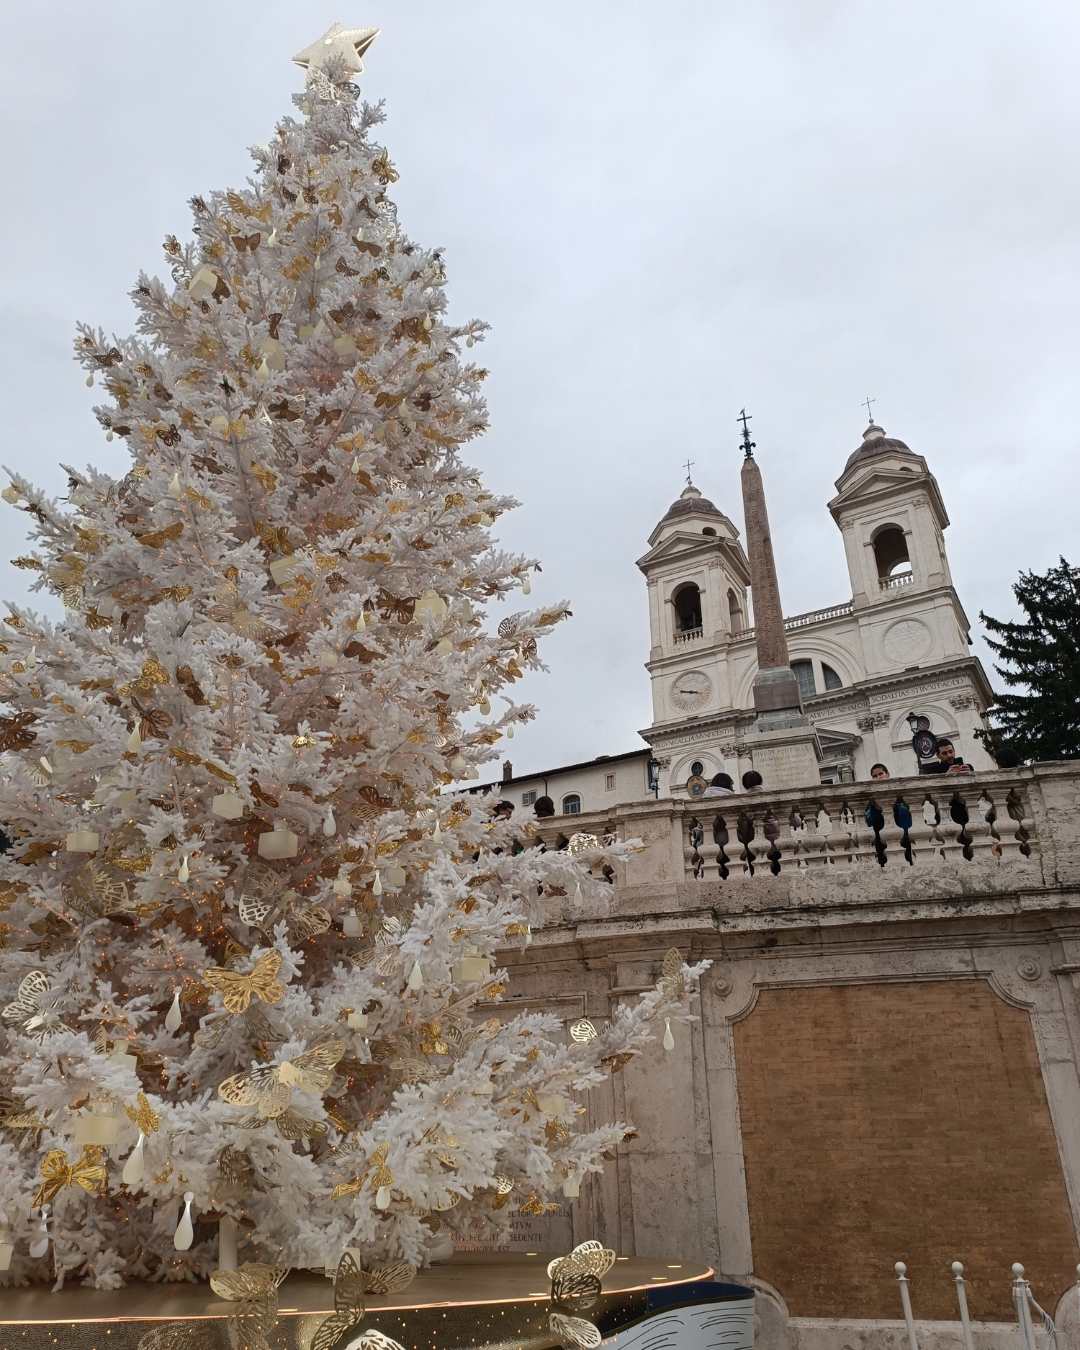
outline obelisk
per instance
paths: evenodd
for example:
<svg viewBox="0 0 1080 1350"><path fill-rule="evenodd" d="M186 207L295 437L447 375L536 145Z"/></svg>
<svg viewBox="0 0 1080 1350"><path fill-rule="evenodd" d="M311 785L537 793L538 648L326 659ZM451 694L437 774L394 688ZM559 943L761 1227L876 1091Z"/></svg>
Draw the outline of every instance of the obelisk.
<svg viewBox="0 0 1080 1350"><path fill-rule="evenodd" d="M741 411L743 460L741 476L746 544L750 569L758 668L752 685L756 719L752 733L746 737L755 769L762 774L765 788L806 787L821 781L817 766L820 755L817 739L803 711L798 682L791 667L761 471L753 455L755 447L748 430L749 415Z"/></svg>

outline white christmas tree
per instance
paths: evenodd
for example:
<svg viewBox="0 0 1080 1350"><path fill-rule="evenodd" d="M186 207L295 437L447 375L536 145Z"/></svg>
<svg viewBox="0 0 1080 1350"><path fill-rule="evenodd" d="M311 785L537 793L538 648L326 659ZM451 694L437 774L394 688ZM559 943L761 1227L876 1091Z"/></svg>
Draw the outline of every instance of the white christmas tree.
<svg viewBox="0 0 1080 1350"><path fill-rule="evenodd" d="M66 606L61 621L12 607L0 638L0 821L14 844L0 862L0 1071L5 1099L0 1134L0 1279L79 1278L106 1288L134 1278L189 1279L242 1259L324 1269L353 1247L369 1259L425 1263L437 1239L483 1220L494 1241L514 1210L538 1212L579 1187L627 1133L624 1124L580 1129L586 1091L640 1050L664 1019L685 1021L694 971L672 956L655 991L569 1040L556 1016L503 1010L498 948L527 941L548 896L609 889L588 877L601 852L544 852L524 821L495 819L482 799L449 794L531 710L504 692L538 660L537 639L568 612L560 602L485 627L485 605L528 587L537 563L496 548L488 527L515 503L489 495L459 449L485 428L484 371L462 355L484 335L484 324L448 320L441 255L407 239L387 192L398 173L370 132L383 118L349 82L373 33L334 31L301 56L308 81L244 188L193 199L195 242L165 241L172 282L139 276L137 335L123 340L80 326L76 357L106 394L96 418L131 449L126 477L70 469L67 502L52 502L16 473L2 495L29 515L34 552L15 561Z"/></svg>

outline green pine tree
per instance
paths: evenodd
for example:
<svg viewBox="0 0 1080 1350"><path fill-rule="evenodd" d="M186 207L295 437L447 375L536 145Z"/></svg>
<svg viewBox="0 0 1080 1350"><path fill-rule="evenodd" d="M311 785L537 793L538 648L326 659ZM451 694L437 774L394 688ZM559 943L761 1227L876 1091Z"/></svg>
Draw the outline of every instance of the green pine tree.
<svg viewBox="0 0 1080 1350"><path fill-rule="evenodd" d="M1025 761L1080 758L1080 570L1063 559L1044 574L1022 571L1012 590L1027 619L1020 622L1000 621L980 611L980 619L987 631L987 643L1001 662L994 667L1011 691L999 695L991 714L991 729L987 737L995 747L1006 745Z"/></svg>

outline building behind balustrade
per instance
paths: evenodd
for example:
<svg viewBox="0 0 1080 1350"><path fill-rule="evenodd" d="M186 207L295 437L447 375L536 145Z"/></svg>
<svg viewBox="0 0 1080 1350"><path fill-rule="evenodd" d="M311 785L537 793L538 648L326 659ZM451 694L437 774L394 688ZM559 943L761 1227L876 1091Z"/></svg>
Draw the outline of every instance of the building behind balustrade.
<svg viewBox="0 0 1080 1350"><path fill-rule="evenodd" d="M804 1350L900 1345L894 1261L906 1260L919 1318L956 1317L950 1262L964 1261L974 1318L991 1323L1010 1319L1010 1263L1023 1261L1041 1304L1075 1320L1080 1204L1080 762L997 770L974 737L992 693L969 645L967 618L953 587L944 541L946 509L926 460L872 424L840 473L829 509L843 537L852 596L823 610L782 620L771 551L759 536L746 554L732 520L690 484L659 521L638 564L648 585L654 718L641 750L485 786L529 818L536 795L551 796L557 814L532 826L548 848L575 834L638 841L638 850L584 893L537 912L532 946L506 953L514 1006L558 1011L569 1026L585 1016L601 1027L622 1001L654 986L667 949L712 963L700 986L699 1020L592 1092L586 1124L628 1118L640 1133L569 1205L573 1240L598 1237L625 1253L708 1256L724 1276L753 1284L759 1295L759 1345ZM923 714L976 770L975 775L919 777L907 716ZM695 783L758 766L766 781L758 792L694 798ZM768 542L763 490L747 436L746 511ZM954 1328L927 1327L922 1350L960 1344ZM751 577L770 600L751 627ZM891 768L889 783L867 782L874 760ZM976 1333L980 1350L1006 1343L985 1328Z"/></svg>

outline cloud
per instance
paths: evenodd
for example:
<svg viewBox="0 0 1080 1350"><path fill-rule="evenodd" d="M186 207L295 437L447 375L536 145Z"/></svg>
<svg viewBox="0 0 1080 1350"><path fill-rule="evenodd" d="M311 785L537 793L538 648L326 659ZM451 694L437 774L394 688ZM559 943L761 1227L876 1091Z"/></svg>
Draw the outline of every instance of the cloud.
<svg viewBox="0 0 1080 1350"><path fill-rule="evenodd" d="M824 505L862 426L860 400L869 393L886 428L929 458L954 523L946 536L956 584L968 612L1011 613L1010 583L1020 567L1040 568L1076 548L1077 430L1069 399L1080 345L1080 276L1074 254L1080 187L1071 166L1080 110L1072 68L1080 13L1063 3L1028 9L917 0L901 9L849 0L714 4L672 0L661 9L613 0L528 7L481 0L400 0L361 17L384 28L363 81L369 97L387 97L402 220L417 239L446 245L453 313L489 318L493 431L473 454L494 485L524 502L499 528L504 542L545 560L538 598L570 598L576 617L544 647L551 672L525 684L542 715L511 747L518 771L628 749L649 719L645 586L634 565L649 531L680 489L687 455L702 489L739 522L737 410L750 408L766 480L784 603L790 613L826 605L849 595L842 543ZM29 9L10 18L2 93L7 123L21 128L9 146L0 358L6 381L4 459L60 491L59 461L119 463L98 432L68 346L77 317L125 332L132 322L127 293L139 268L160 269L160 238L188 232L187 200L195 191L242 181L249 168L244 146L267 138L301 79L288 60L325 22L293 4L148 6L125 0L91 10L67 0L50 10L50 42ZM0 514L10 557L21 549L20 516ZM4 594L21 595L26 574L7 570Z"/></svg>

